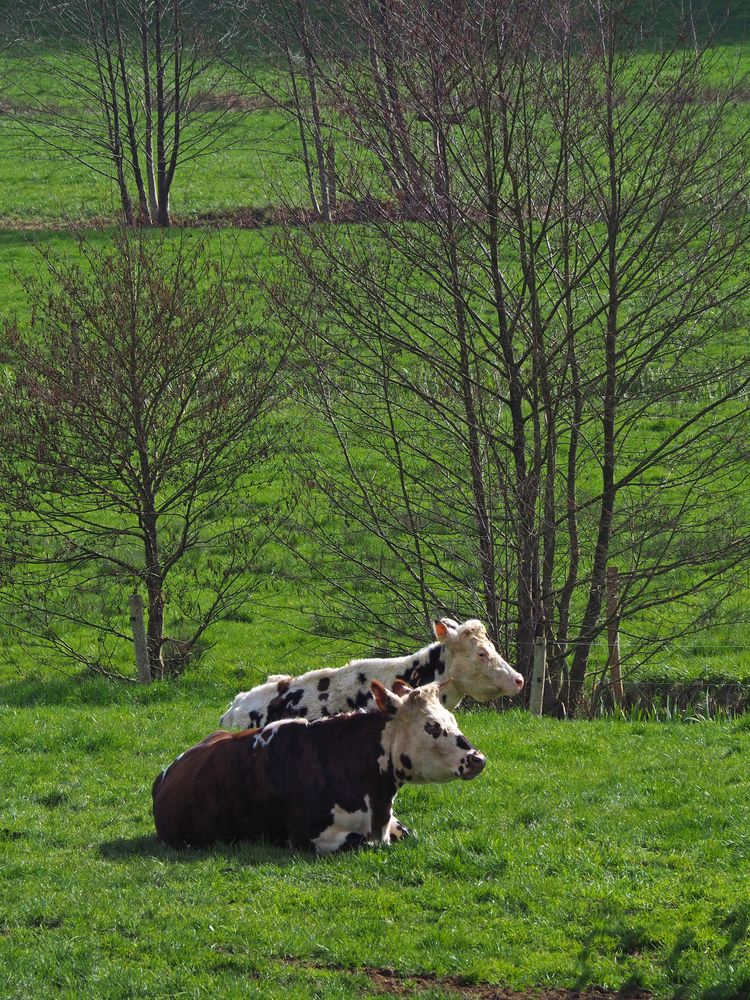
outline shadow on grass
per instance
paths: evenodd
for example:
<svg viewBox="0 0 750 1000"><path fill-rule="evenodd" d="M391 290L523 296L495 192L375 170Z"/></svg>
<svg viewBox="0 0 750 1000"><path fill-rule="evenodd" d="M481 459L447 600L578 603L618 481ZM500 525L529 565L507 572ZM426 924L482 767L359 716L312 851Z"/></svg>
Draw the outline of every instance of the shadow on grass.
<svg viewBox="0 0 750 1000"><path fill-rule="evenodd" d="M645 928L630 925L622 920L610 907L604 907L599 919L582 940L579 955L579 969L575 984L577 989L583 990L596 980L595 959L603 952L614 952L623 964L629 959L636 960L645 953L658 948L658 941L653 939ZM651 996L640 971L631 965L615 995L620 1000L637 1000Z"/></svg>
<svg viewBox="0 0 750 1000"><path fill-rule="evenodd" d="M46 678L31 676L0 684L0 704L15 708L50 707L108 706L132 703L134 692L129 686L108 681L103 678L94 678L89 675L72 674L58 677ZM154 701L159 697L148 691Z"/></svg>
<svg viewBox="0 0 750 1000"><path fill-rule="evenodd" d="M153 834L129 838L120 838L102 842L98 849L100 856L109 861L125 861L138 858L151 858L176 863L195 863L210 857L223 858L230 863L230 868L251 865L298 866L302 864L319 862L319 858L311 853L294 851L262 842L256 843L221 843L205 848L173 848L159 841Z"/></svg>
<svg viewBox="0 0 750 1000"><path fill-rule="evenodd" d="M72 673L49 677L32 675L23 676L0 684L0 704L11 708L60 707L79 708L83 706L110 707L129 705L173 704L183 701L189 704L212 697L215 701L217 720L228 698L234 697L225 685L211 685L197 671L189 677L184 676L178 680L156 680L147 686L111 680L86 673Z"/></svg>

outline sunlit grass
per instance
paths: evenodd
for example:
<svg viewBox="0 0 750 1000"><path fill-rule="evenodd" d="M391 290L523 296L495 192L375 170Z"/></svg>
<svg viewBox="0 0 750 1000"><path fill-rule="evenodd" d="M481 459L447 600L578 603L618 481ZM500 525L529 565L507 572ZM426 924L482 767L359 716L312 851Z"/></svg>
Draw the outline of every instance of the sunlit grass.
<svg viewBox="0 0 750 1000"><path fill-rule="evenodd" d="M4 877L0 891L0 992L17 998L51 993L102 996L234 995L244 980L263 982L263 996L313 996L311 981L327 995L356 996L367 980L355 970L370 966L429 972L519 987L532 985L641 984L666 997L729 999L750 988L748 921L750 798L745 775L750 732L744 723L696 726L616 723L564 723L486 712L462 715L463 730L489 757L489 767L475 783L405 789L398 799L399 816L419 833L417 841L325 860L257 845L175 853L152 839L150 785L156 773L180 751L213 728L222 706L213 685L121 693L115 703L16 707L6 687L0 776L4 796L0 824Z"/></svg>

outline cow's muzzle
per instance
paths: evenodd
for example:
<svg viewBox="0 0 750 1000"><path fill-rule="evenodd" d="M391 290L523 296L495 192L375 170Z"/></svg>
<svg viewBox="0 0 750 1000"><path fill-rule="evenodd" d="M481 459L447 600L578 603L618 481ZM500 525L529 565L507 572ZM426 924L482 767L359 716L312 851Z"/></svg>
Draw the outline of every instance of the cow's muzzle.
<svg viewBox="0 0 750 1000"><path fill-rule="evenodd" d="M473 778L480 774L486 764L486 759L482 754L477 751L471 751L466 758L462 779L467 780Z"/></svg>

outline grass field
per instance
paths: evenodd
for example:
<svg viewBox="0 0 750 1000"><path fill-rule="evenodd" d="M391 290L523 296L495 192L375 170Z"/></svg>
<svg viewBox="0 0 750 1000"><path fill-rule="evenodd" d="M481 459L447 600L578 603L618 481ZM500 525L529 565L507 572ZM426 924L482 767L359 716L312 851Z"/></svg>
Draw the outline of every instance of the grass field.
<svg viewBox="0 0 750 1000"><path fill-rule="evenodd" d="M54 996L175 996L354 997L378 994L364 969L383 968L513 986L642 986L662 997L721 1000L750 995L750 906L750 792L745 779L750 730L746 721L688 726L621 723L560 723L516 713L477 712L462 716L462 729L489 757L487 772L471 784L409 788L399 797L399 814L419 837L402 845L323 860L257 845L175 853L154 841L150 815L150 782L174 755L213 728L234 687L187 683L182 688L116 689L89 681L78 688L4 685L0 837L4 876L0 893L0 996L17 998ZM421 996L453 996L437 983Z"/></svg>

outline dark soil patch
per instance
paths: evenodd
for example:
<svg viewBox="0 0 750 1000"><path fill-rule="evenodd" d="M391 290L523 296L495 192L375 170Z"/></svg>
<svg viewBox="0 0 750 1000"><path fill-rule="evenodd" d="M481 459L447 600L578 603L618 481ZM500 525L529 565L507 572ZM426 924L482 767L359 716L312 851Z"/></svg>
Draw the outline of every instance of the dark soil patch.
<svg viewBox="0 0 750 1000"><path fill-rule="evenodd" d="M431 974L418 974L405 976L386 969L365 968L360 971L370 979L376 991L385 995L408 997L418 995L421 991L436 987L470 1000L648 1000L651 994L644 991L612 991L597 987L590 987L582 990L558 988L532 988L525 990L513 990L487 984L466 983L459 977L450 976L441 978Z"/></svg>
<svg viewBox="0 0 750 1000"><path fill-rule="evenodd" d="M676 711L682 713L692 710L705 717L714 717L718 710L730 715L740 714L750 709L750 683L731 680L700 680L685 682L673 682L655 679L625 683L625 707L653 708L662 707L668 704Z"/></svg>
<svg viewBox="0 0 750 1000"><path fill-rule="evenodd" d="M257 229L274 226L307 226L323 222L322 216L311 208L270 205L266 206L247 206L186 216L173 214L170 220L173 228L209 227L224 228ZM351 224L430 221L429 211L425 206L406 200L365 198L341 201L332 212L331 224ZM56 219L0 217L0 229L23 232L100 230L118 224L121 216L114 214L110 216L94 216L87 218Z"/></svg>
<svg viewBox="0 0 750 1000"><path fill-rule="evenodd" d="M649 1000L653 995L648 991L637 989L627 989L623 991L615 991L595 986L578 989L535 987L522 990L514 990L487 983L476 983L459 976L440 977L433 973L405 974L392 969L371 967L351 968L324 965L287 957L282 960L287 964L313 969L343 971L367 976L376 992L387 996L418 997L423 990L438 988L469 1000Z"/></svg>
<svg viewBox="0 0 750 1000"><path fill-rule="evenodd" d="M658 717L668 710L674 718L680 717L688 721L712 718L730 718L750 711L750 682L724 679L676 682L657 678L640 681L627 681L624 686L623 710L634 718L639 711L647 718L652 712ZM462 709L505 711L520 707L518 702L510 698L502 698L486 703L478 703L467 697L462 703ZM614 711L615 705L611 688L607 684L600 689L598 704L608 711ZM585 702L578 713L578 718L585 718L593 712L590 702Z"/></svg>
<svg viewBox="0 0 750 1000"><path fill-rule="evenodd" d="M270 226L305 226L323 222L322 216L311 208L270 205L262 207L249 206L223 211L203 213L191 218L182 219L175 217L174 225L199 226L212 225L254 229ZM428 207L413 200L381 199L368 198L341 200L331 214L331 224L376 223L399 221L417 222L430 220Z"/></svg>

